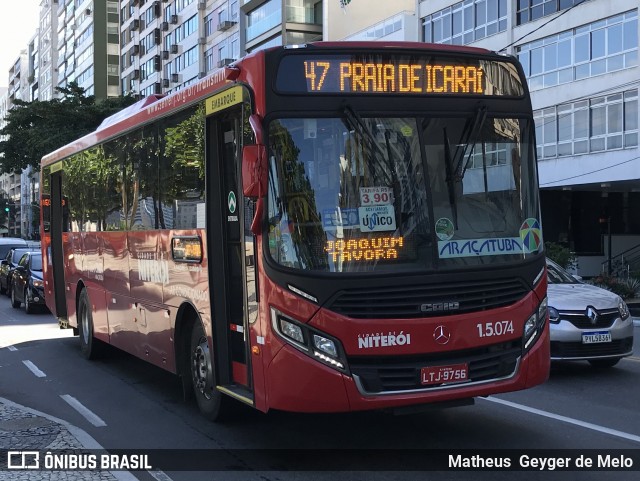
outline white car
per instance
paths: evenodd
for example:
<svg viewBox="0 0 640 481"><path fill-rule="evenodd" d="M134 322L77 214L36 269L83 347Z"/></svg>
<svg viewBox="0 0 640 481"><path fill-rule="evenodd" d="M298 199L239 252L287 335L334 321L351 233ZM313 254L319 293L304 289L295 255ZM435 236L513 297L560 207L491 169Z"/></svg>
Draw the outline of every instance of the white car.
<svg viewBox="0 0 640 481"><path fill-rule="evenodd" d="M617 295L604 289L581 282L572 276L554 262L547 258L548 296L550 322L551 360L586 360L596 367L611 367L617 364L620 359L633 354L633 322L626 303Z"/></svg>

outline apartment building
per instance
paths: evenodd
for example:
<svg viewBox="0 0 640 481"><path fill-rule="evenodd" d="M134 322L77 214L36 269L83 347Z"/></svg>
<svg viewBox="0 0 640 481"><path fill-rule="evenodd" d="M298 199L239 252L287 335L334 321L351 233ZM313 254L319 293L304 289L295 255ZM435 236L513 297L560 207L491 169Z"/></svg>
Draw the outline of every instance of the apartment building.
<svg viewBox="0 0 640 481"><path fill-rule="evenodd" d="M120 56L119 41L120 37L118 0L51 0L52 9L57 3L56 36L57 59L54 64L57 71L57 86L64 87L73 80L86 91L87 95L94 95L99 99L120 95L120 81L119 60Z"/></svg>

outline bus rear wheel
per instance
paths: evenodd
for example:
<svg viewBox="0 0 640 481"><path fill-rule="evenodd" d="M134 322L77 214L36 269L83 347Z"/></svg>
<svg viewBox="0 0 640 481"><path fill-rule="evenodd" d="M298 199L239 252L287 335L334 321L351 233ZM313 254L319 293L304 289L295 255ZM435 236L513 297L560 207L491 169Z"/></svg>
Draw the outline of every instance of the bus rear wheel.
<svg viewBox="0 0 640 481"><path fill-rule="evenodd" d="M83 356L87 359L91 360L99 357L100 349L100 342L94 336L94 329L92 316L91 305L87 291L83 289L79 298L77 311L78 325L78 331L80 343L80 349Z"/></svg>
<svg viewBox="0 0 640 481"><path fill-rule="evenodd" d="M218 421L222 419L225 411L224 406L226 400L223 396L216 388L215 366L213 364L213 357L205 334L200 322L196 321L192 327L191 336L189 363L190 367L192 384L194 393L199 410L204 417L211 421Z"/></svg>

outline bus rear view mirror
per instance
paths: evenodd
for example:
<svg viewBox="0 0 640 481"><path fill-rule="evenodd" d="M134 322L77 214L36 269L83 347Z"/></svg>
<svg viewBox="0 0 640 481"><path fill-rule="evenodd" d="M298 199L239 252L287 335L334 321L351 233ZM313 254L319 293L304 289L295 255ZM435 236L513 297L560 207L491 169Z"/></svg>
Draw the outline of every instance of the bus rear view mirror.
<svg viewBox="0 0 640 481"><path fill-rule="evenodd" d="M242 160L242 174L243 192L246 197L253 198L258 198L262 197L266 194L267 180L266 149L264 145L248 145L243 147Z"/></svg>

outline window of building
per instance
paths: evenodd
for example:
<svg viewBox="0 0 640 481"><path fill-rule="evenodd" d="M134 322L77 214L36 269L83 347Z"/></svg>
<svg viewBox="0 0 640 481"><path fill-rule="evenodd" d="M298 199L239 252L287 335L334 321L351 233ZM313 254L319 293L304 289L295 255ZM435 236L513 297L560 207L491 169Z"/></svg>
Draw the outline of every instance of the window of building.
<svg viewBox="0 0 640 481"><path fill-rule="evenodd" d="M460 45L468 44L486 37L506 30L507 22L507 0L465 0L423 18L423 38L424 42Z"/></svg>
<svg viewBox="0 0 640 481"><path fill-rule="evenodd" d="M519 25L533 21L556 12L570 8L586 0L517 0L516 6L517 10L516 17L517 25Z"/></svg>
<svg viewBox="0 0 640 481"><path fill-rule="evenodd" d="M638 90L631 90L621 93L616 93L587 100L582 100L539 110L534 113L536 127L537 151L539 159L560 157L627 148L636 148L638 144Z"/></svg>
<svg viewBox="0 0 640 481"><path fill-rule="evenodd" d="M521 45L516 50L527 77L530 90L536 90L636 66L638 62L638 24L637 11L635 10Z"/></svg>
<svg viewBox="0 0 640 481"><path fill-rule="evenodd" d="M246 40L249 41L268 31L282 23L282 5L281 1L275 0L270 0L247 14L247 19Z"/></svg>

